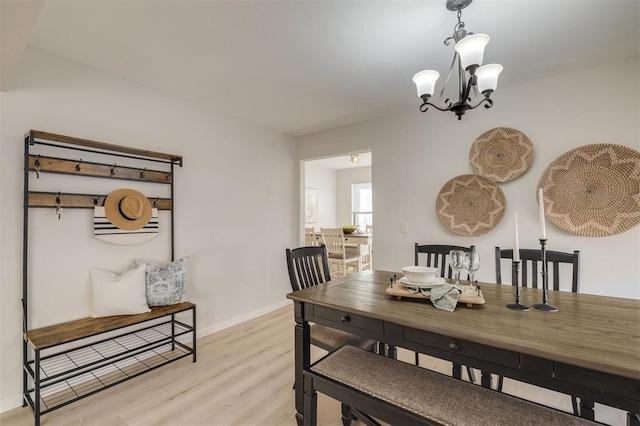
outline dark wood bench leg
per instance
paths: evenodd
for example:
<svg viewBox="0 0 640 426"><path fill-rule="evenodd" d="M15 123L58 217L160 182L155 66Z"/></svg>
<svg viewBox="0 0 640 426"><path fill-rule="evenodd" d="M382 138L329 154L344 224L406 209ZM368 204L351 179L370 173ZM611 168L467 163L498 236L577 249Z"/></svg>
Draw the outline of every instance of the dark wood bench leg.
<svg viewBox="0 0 640 426"><path fill-rule="evenodd" d="M635 414L628 412L627 415L627 426L640 426L640 414Z"/></svg>

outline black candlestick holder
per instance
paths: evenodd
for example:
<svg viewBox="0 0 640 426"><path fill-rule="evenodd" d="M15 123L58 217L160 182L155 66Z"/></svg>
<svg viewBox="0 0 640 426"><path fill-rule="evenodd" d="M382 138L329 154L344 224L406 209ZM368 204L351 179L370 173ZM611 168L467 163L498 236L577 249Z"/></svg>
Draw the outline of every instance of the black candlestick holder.
<svg viewBox="0 0 640 426"><path fill-rule="evenodd" d="M507 304L506 307L514 310L521 311L529 311L530 309L529 307L524 305L520 303L520 292L519 277L520 261L512 261L512 283L516 288L516 294L515 303L511 304Z"/></svg>
<svg viewBox="0 0 640 426"><path fill-rule="evenodd" d="M540 239L541 250L542 268L542 284L543 294L542 303L534 305L534 308L544 311L555 312L559 310L554 306L549 304L547 295L548 289L548 269L546 255L546 239Z"/></svg>

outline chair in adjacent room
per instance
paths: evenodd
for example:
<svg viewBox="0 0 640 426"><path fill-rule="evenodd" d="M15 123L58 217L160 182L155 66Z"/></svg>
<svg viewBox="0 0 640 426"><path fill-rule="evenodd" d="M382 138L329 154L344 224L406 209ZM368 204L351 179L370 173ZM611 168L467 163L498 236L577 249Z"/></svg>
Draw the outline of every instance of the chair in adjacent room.
<svg viewBox="0 0 640 426"><path fill-rule="evenodd" d="M365 265L369 265L368 266L369 269L373 269L373 263L372 259L373 255L372 244L371 239L369 239L369 243L367 245L367 251ZM373 226L371 225L366 225L365 229L365 233L371 235L372 235L373 230ZM363 267L364 269L364 264Z"/></svg>
<svg viewBox="0 0 640 426"><path fill-rule="evenodd" d="M467 252L475 251L475 246L463 247L465 246L428 244L423 244L415 243L415 258L414 265L419 266L426 266L438 268L439 276L452 279L453 271L449 264L448 258L450 250L461 250ZM453 375L457 377L461 377L461 365L453 363ZM475 382L475 375L473 369L467 366L466 369L470 382ZM415 352L415 364L419 366L419 353Z"/></svg>
<svg viewBox="0 0 640 426"><path fill-rule="evenodd" d="M549 288L553 282L553 290L559 291L561 290L560 282L562 277L568 277L562 282L568 284L569 282L568 278L571 277L571 286L565 285L562 289L564 291L578 292L579 284L579 251L574 251L571 253L546 250L546 252ZM541 249L519 249L521 261L519 280L522 287L542 288L542 277L541 279L542 266ZM502 249L499 247L495 247L495 262L496 284L502 284L502 264L504 259L508 260L509 268L506 276L511 276L511 268L513 256L513 249ZM576 397L572 395L572 402L574 414L579 415L578 403ZM502 392L503 382L503 376L498 376L497 390ZM561 266L564 265L563 272L561 276Z"/></svg>
<svg viewBox="0 0 640 426"><path fill-rule="evenodd" d="M327 249L327 255L329 264L329 268L333 271L335 266L339 276L346 276L347 269L350 265L358 272L362 272L362 255L357 248L349 248L345 246L344 232L342 228L321 228L321 233L323 242Z"/></svg>
<svg viewBox="0 0 640 426"><path fill-rule="evenodd" d="M319 245L319 242L315 234L315 228L313 227L305 227L305 246L315 246Z"/></svg>

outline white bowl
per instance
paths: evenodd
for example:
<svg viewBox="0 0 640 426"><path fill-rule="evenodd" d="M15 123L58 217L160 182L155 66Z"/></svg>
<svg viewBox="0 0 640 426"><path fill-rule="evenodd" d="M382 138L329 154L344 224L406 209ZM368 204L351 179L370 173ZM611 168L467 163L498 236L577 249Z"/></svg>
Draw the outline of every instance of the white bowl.
<svg viewBox="0 0 640 426"><path fill-rule="evenodd" d="M426 284L432 282L435 278L437 276L438 268L433 267L415 266L408 266L402 268L402 272L409 281L416 284Z"/></svg>

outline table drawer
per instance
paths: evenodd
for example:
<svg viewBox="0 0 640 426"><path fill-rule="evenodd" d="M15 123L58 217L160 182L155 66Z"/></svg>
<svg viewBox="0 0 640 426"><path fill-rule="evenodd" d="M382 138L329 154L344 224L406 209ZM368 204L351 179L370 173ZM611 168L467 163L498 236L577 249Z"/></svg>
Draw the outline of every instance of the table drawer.
<svg viewBox="0 0 640 426"><path fill-rule="evenodd" d="M500 349L476 343L424 331L412 329L405 329L404 334L404 340L451 353L455 353L466 356L490 362L491 363L517 369L520 367L520 357L518 353Z"/></svg>
<svg viewBox="0 0 640 426"><path fill-rule="evenodd" d="M382 333L384 329L384 326L382 321L370 318L360 316L350 313L318 306L313 306L313 315L316 317L328 320L337 323L343 324L361 330L365 330L377 333Z"/></svg>

